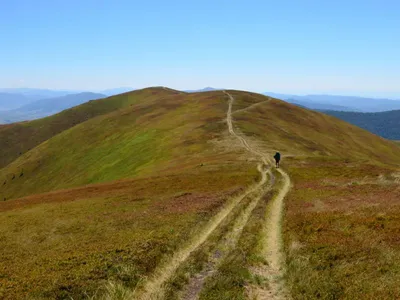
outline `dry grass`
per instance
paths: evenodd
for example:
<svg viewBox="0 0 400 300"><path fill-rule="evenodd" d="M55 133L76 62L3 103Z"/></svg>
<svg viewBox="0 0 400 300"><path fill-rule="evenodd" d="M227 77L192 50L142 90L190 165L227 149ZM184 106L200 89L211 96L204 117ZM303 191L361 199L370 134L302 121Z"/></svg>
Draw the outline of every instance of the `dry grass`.
<svg viewBox="0 0 400 300"><path fill-rule="evenodd" d="M241 110L234 114L237 126L246 134L260 141L260 145L271 151L271 157L276 149L283 154L282 166L287 169L294 183L294 187L288 197L284 228L287 270L285 279L293 299L396 299L400 297L400 270L397 262L400 257L400 246L398 236L400 229L399 211L400 207L400 187L398 183L400 160L399 148L393 143L374 136L365 131L338 120L296 107L274 99L260 99L254 94L236 92L237 106Z"/></svg>
<svg viewBox="0 0 400 300"><path fill-rule="evenodd" d="M1 275L1 296L6 299L29 297L61 298L68 297L81 298L85 295L100 295L105 291L100 287L109 280L132 289L159 264L163 258L172 254L182 242L201 229L207 220L215 214L228 198L241 190L242 186L250 184L248 176L237 177L213 172L200 176L172 176L148 178L90 187L29 197L21 200L7 201L7 207L2 207L0 234L0 247L4 249L0 261Z"/></svg>
<svg viewBox="0 0 400 300"><path fill-rule="evenodd" d="M195 95L178 94L167 97L148 98L131 106L93 118L56 135L0 170L7 183L0 187L0 192L6 200L1 202L0 245L5 251L0 260L0 296L7 299L24 298L67 298L100 297L106 292L106 282L113 282L107 288L122 291L121 286L132 290L181 244L182 240L187 240L207 222L233 194L238 193L257 179L258 173L254 164L242 157L241 152L217 144L225 145L226 133L225 117L227 106L223 94L204 94ZM12 179L11 175L17 171L19 175Z"/></svg>
<svg viewBox="0 0 400 300"><path fill-rule="evenodd" d="M122 299L126 290L133 290L179 249L183 241L189 240L234 196L258 179L255 161L236 148L237 141L229 137L226 121L227 97L221 92L188 94L158 88L144 90L93 102L42 120L0 127L0 179L0 215L0 298L10 299L27 298L69 299L98 298L108 294ZM288 273L286 280L294 299L359 299L399 299L399 235L400 229L399 146L334 118L299 108L274 99L251 93L231 91L235 99L233 119L235 127L262 152L272 153L279 149L283 155L282 165L293 179L294 187L288 198L284 231ZM251 276L250 268L261 261L257 250L266 202L262 200L254 210L238 241L238 247L227 256L201 294L204 299L240 299L245 297L247 284L263 280ZM199 257L207 255L199 251Z"/></svg>
<svg viewBox="0 0 400 300"><path fill-rule="evenodd" d="M310 159L306 164L293 160L291 163L290 172L295 182L295 186L288 200L285 228L289 285L295 299L396 299L400 297L400 269L397 262L400 258L400 240L398 236L400 229L400 186L392 169L361 164L355 164L350 167L344 163L336 163L331 167L328 161Z"/></svg>

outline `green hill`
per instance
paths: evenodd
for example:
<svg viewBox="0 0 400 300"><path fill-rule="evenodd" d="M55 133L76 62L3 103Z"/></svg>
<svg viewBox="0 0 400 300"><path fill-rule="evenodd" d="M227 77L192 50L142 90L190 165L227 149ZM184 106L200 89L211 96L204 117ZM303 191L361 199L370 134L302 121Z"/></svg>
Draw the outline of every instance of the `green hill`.
<svg viewBox="0 0 400 300"><path fill-rule="evenodd" d="M241 195L245 194L226 216L165 284L166 299L175 297L208 263L209 257L222 260L213 277L204 284L204 298L225 299L244 298L248 286L256 283L249 274L256 264L263 261L254 254L264 227L263 216L269 202L280 188L281 174L275 171L275 188L264 195L253 211L246 206L252 201L246 191L260 181L259 158L249 153L240 141L229 133L227 123L228 97L222 90L188 94L164 88L149 88L87 103L44 119L0 127L0 200L0 247L4 249L0 264L0 298L77 299L88 297L99 298L142 288L143 282L213 220ZM346 271L350 253L356 261L369 251L385 254L373 256L378 267L394 265L400 250L390 241L400 224L396 220L397 175L400 165L399 145L325 114L307 110L263 95L239 91L228 91L234 98L232 113L234 130L243 136L252 148L270 157L278 150L283 154L282 166L292 178L293 187L287 199L283 232L287 267L287 286L294 299L311 298L319 293L323 297L357 297L354 291L343 287L349 282L371 297L386 298L385 291L398 292L395 268L388 267L382 276L371 271L371 277L363 271L370 263L359 262L349 277ZM239 219L245 226L235 249L227 254L219 248L232 234ZM369 285L380 284L386 275L391 278L389 288L375 294L366 290ZM385 243L368 245L356 239L369 236L385 238ZM385 227L371 225L380 210L385 211ZM314 285L303 278L305 274L316 281ZM248 223L241 215L247 211L249 216ZM223 287L234 287L229 294ZM388 200L383 207L382 194ZM307 263L297 260L307 256ZM329 267L334 259L335 268Z"/></svg>
<svg viewBox="0 0 400 300"><path fill-rule="evenodd" d="M179 93L178 91L168 90L160 88L150 88L136 91L86 103L52 116L29 122L18 123L7 125L0 125L0 169L21 155L32 149L41 143L63 131L97 116L105 114L126 107L139 101L171 95Z"/></svg>
<svg viewBox="0 0 400 300"><path fill-rule="evenodd" d="M373 135L362 129L321 113L306 109L272 98L262 97L256 94L239 92L232 92L236 99L234 115L244 134L266 141L266 147L272 150L279 149L288 155L297 156L316 156L333 157L375 163L382 163L398 165L399 161L398 149L394 143Z"/></svg>

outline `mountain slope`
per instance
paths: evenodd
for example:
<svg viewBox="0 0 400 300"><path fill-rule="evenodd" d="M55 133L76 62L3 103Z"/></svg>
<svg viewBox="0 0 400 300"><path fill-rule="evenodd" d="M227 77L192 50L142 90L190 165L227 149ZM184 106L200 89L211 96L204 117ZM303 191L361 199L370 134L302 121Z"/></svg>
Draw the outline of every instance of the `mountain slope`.
<svg viewBox="0 0 400 300"><path fill-rule="evenodd" d="M323 112L329 115L336 117L354 125L358 126L382 137L393 140L400 140L400 110L389 111L385 112L375 113L366 113L346 112L330 110L324 110Z"/></svg>
<svg viewBox="0 0 400 300"><path fill-rule="evenodd" d="M210 147L207 143L209 135L218 134L218 130L225 127L222 123L211 124L215 121L220 121L219 115L223 115L223 94L212 95L202 94L195 95L179 94L169 91L171 96L148 98L144 97L134 105L99 116L77 125L54 136L30 151L24 154L0 171L0 178L6 183L1 189L1 195L8 199L59 189L132 177L144 174L150 174L166 168L177 160L183 165L186 156L191 159L191 153L199 152ZM12 178L23 173L23 177L18 177L18 185ZM156 92L166 91L163 89L155 89ZM93 101L93 105L99 105L97 101ZM74 109L82 110L82 106ZM110 103L115 100L109 99Z"/></svg>
<svg viewBox="0 0 400 300"><path fill-rule="evenodd" d="M55 115L41 119L29 122L6 125L0 125L0 168L8 164L21 155L55 135L63 131L92 118L130 105L139 101L144 101L156 97L161 97L178 93L177 91L160 89L144 89L137 91L86 103L77 107L72 108Z"/></svg>
<svg viewBox="0 0 400 300"><path fill-rule="evenodd" d="M262 235L269 219L270 203L280 195L282 182L289 182L267 164L277 149L282 153L282 165L292 179L293 186L286 200L283 238L288 270L287 286L294 299L318 296L325 298L355 298L366 295L371 298L383 299L400 291L397 284L398 275L395 268L400 249L396 248L396 233L400 225L396 218L396 203L399 199L395 173L400 167L399 146L335 118L257 94L238 91L217 91L189 94L162 88L150 88L87 103L54 116L37 121L0 127L0 132L8 131L4 136L15 143L4 144L3 154L10 153L26 136L15 135L15 125L30 125L44 141L32 145L32 149L12 159L0 169L0 195L5 201L0 201L0 247L4 250L0 262L2 272L0 296L6 299L27 298L79 298L110 296L128 299L132 291L142 290L160 267L167 265L181 253L185 253L187 259L172 262L174 269L162 286L165 299L173 299L196 275L205 273L214 259L220 260L205 283L201 296L217 299L245 298L249 285L270 286L270 281L259 274L255 282L249 274L266 267L264 258L257 249L266 247ZM278 218L274 218L276 231L279 236L281 225ZM365 258L366 254L373 256L374 264ZM388 289L377 288L384 280ZM79 117L77 125L71 121L73 116ZM226 122L232 110L232 122ZM49 130L58 125L58 132ZM385 216L376 214L385 210ZM374 237L370 244L367 236Z"/></svg>
<svg viewBox="0 0 400 300"><path fill-rule="evenodd" d="M293 186L285 202L285 216L282 229L286 261L285 285L292 299L396 299L400 297L400 290L398 286L400 279L396 262L400 259L400 250L397 233L400 229L400 221L398 217L400 210L400 147L394 143L378 137L366 131L332 117L297 107L292 107L279 100L270 100L260 101L257 96L235 94L236 98L243 98L237 102L237 109L234 115L238 129L250 137L249 144L260 149L268 149L272 152L278 150L284 155L281 165L291 177ZM270 279L262 277L257 285L261 290ZM262 269L262 264L250 264L250 268ZM245 271L238 264L228 269ZM245 276L235 277L236 283L239 277L244 280ZM231 267L235 261L229 261Z"/></svg>
<svg viewBox="0 0 400 300"><path fill-rule="evenodd" d="M261 98L258 94L246 93L233 94L237 99L235 106L237 118L243 128L245 134L257 137L268 136L268 148L272 150L279 149L289 155L326 156L339 157L343 159L348 159L378 163L397 164L399 157L398 148L391 142L379 137L375 136L364 130L327 115L295 106L273 98ZM257 126L253 123L257 120Z"/></svg>

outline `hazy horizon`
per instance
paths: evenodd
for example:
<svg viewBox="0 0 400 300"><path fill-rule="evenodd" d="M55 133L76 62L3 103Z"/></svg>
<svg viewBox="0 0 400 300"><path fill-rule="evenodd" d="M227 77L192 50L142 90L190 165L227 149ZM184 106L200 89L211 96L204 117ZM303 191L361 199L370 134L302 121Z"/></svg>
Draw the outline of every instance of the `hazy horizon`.
<svg viewBox="0 0 400 300"><path fill-rule="evenodd" d="M170 88L182 91L191 90L201 90L205 88L226 89L241 90L259 93L265 93L284 94L300 96L315 95L349 96L364 98L389 99L396 100L400 100L400 94L364 93L360 92L360 93L355 92L353 93L349 92L327 91L314 91L312 90L295 92L297 91L277 91L269 89L250 90L246 89L240 89L233 87L224 88L207 85L202 87L184 88L175 88L170 86L162 85L152 85L154 86L132 87L108 87L101 89L75 89L65 88L55 89L44 87L28 87L24 86L16 87L0 87L0 92L4 92L4 90L32 89L57 91L61 91L75 93L88 92L99 93L111 90L126 89L136 90L145 88L161 86Z"/></svg>

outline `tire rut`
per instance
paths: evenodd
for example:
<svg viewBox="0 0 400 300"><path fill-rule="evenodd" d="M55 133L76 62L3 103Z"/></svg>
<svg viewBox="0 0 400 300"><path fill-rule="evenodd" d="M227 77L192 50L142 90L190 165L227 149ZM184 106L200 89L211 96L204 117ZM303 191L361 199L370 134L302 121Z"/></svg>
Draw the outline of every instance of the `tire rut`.
<svg viewBox="0 0 400 300"><path fill-rule="evenodd" d="M209 221L201 231L195 236L181 249L174 253L170 259L165 263L158 267L152 276L146 280L144 284L129 297L131 299L150 300L163 299L164 291L163 285L171 278L176 271L189 256L202 245L222 222L245 197L257 192L260 196L255 198L256 200L251 202L240 216L235 220L241 229L236 232L231 233L233 240L237 240L243 228L246 224L254 208L263 194L267 180L267 171L263 170L269 165L269 159L260 152L252 148L244 138L236 133L233 127L232 118L232 107L234 100L233 96L225 91L224 92L229 98L229 104L227 114L227 122L229 133L238 139L246 150L252 154L259 157L261 163L257 166L261 176L260 182L250 187L241 195L235 197ZM279 266L281 262L278 254L282 252L279 244L280 236L279 226L282 213L283 203L283 199L290 187L290 179L284 171L278 170L284 178L286 190L282 189L280 193L281 196L277 197L279 203L273 206L275 218L271 222L277 221L279 227L268 229L268 232L274 231L274 234L268 234L268 242L277 245L276 250L266 252L266 259L270 264ZM202 284L200 281L200 289L199 284L195 285L196 289L196 296L200 293ZM202 280L203 281L214 271L210 270ZM197 298L187 298L191 300ZM260 298L263 299L271 299L269 298Z"/></svg>
<svg viewBox="0 0 400 300"><path fill-rule="evenodd" d="M262 232L262 236L263 246L260 255L264 257L267 262L267 266L263 266L257 269L255 273L268 279L268 287L250 286L248 294L249 298L262 300L266 299L278 300L288 298L288 294L284 286L283 278L284 270L284 260L282 240L281 222L282 220L284 204L284 199L290 189L291 183L290 178L286 172L281 169L277 169L281 176L283 184L279 191L277 196L273 198L266 213L265 219L266 221ZM234 100L232 95L225 91L223 92L229 97L228 122L229 132L238 138L246 149L260 158L263 163L267 166L270 161L264 154L252 148L244 138L234 132L232 117L232 108Z"/></svg>
<svg viewBox="0 0 400 300"><path fill-rule="evenodd" d="M208 262L206 268L199 273L194 275L190 281L183 295L182 300L197 300L202 290L205 281L215 273L218 269L219 265L236 246L244 228L250 218L252 213L264 194L269 190L270 190L275 180L273 173L269 169L263 174L268 174L270 183L267 188L260 189L253 194L255 195L248 195L252 197L251 201L239 215L231 222L234 222L232 229L225 234L223 238L218 241L217 250ZM258 164L259 172L262 172L262 164Z"/></svg>

